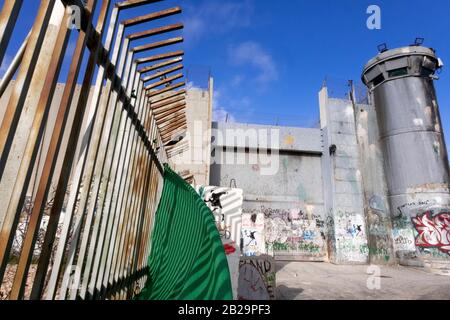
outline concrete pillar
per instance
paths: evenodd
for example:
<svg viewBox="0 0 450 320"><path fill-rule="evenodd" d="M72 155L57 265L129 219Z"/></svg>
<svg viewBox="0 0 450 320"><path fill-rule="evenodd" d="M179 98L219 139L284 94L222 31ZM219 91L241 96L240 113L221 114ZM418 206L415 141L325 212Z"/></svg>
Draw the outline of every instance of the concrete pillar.
<svg viewBox="0 0 450 320"><path fill-rule="evenodd" d="M375 265L394 264L397 262L393 248L392 227L391 216L387 196L387 185L383 162L383 157L379 137L377 121L377 116L373 104L354 104L356 123L357 137L358 141L364 194L364 205L367 227L369 254L370 263Z"/></svg>
<svg viewBox="0 0 450 320"><path fill-rule="evenodd" d="M364 264L368 262L369 252L364 211L364 200L359 159L359 151L356 136L354 110L350 100L335 99L328 97L327 88L325 87L319 92L321 124L324 136L324 154L322 159L323 163L325 198L326 207L328 214L327 220L328 236L328 248L331 261L335 263L350 264Z"/></svg>
<svg viewBox="0 0 450 320"><path fill-rule="evenodd" d="M195 87L189 88L186 95L186 107L187 129L186 138L173 149L177 151L172 154L170 159L170 163L178 173L188 173L193 175L194 185L209 185L209 175L211 156L211 129L212 123L211 119L212 113L213 85L213 79L210 77L209 82L208 89L204 89Z"/></svg>

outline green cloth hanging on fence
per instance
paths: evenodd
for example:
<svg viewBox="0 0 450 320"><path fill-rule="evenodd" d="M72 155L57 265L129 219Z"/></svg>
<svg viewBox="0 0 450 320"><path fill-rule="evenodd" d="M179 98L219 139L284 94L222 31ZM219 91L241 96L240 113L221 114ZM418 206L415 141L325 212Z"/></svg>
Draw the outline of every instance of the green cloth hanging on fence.
<svg viewBox="0 0 450 320"><path fill-rule="evenodd" d="M138 300L232 300L232 290L230 274L224 248L216 226L213 214L193 188L167 166L165 166L164 181L164 187L156 216L149 259L149 277L146 285L139 296Z"/></svg>

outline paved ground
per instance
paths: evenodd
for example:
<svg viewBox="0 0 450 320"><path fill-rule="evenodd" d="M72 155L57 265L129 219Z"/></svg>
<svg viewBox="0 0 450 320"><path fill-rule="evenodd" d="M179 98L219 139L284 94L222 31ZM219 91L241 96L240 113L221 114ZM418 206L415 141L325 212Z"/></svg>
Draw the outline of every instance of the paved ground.
<svg viewBox="0 0 450 320"><path fill-rule="evenodd" d="M368 266L345 266L322 263L297 262L285 263L279 262L277 266L277 299L282 300L400 300L422 300L435 299L450 300L450 276L430 274L419 268L408 268L399 266L381 267L381 276L377 278L372 277L368 272ZM380 289L370 290L367 285L369 278L369 285L376 285L379 279Z"/></svg>

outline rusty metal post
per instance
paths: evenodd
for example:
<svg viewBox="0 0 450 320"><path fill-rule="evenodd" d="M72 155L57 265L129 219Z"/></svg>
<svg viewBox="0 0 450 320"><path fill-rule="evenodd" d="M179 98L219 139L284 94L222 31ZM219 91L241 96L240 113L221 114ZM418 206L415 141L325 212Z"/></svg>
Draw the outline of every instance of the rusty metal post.
<svg viewBox="0 0 450 320"><path fill-rule="evenodd" d="M140 181L143 182L141 189L140 197L135 209L138 215L138 219L136 223L136 236L129 262L129 272L132 274L145 266L140 265L140 256L143 245L144 233L146 229L146 224L149 219L152 212L146 209L149 198L148 191L151 184L155 169L152 164L151 157L148 157L146 164L144 178ZM147 111L144 117L144 126L151 142L153 139L152 133L153 129L152 122L147 120L152 117L152 111L148 106L148 101L146 97L144 104L147 106ZM130 297L131 292L130 290L134 289L133 283L129 282L127 284L128 290L126 298Z"/></svg>
<svg viewBox="0 0 450 320"><path fill-rule="evenodd" d="M94 54L90 59L87 71L84 78L82 88L75 115L68 144L73 146L78 144L81 126L85 115L85 111L88 97L91 86L91 82L94 74L94 67L97 62L102 46L99 41L93 50ZM46 298L51 300L55 296L63 257L72 219L72 214L65 213L64 222L62 231L55 256L55 261L52 268L52 272L50 276ZM51 216L59 217L62 207L71 169L75 154L75 148L68 148L64 158L63 171L61 172L56 190L56 195L52 209ZM112 38L115 32L118 13L117 6L113 10L104 48L107 52L110 50ZM102 66L98 72L103 78L104 70Z"/></svg>
<svg viewBox="0 0 450 320"><path fill-rule="evenodd" d="M108 80L106 86L106 91L111 93L110 97L103 96L101 102L102 108L108 108L101 140L102 144L99 148L97 156L97 162L95 165L95 171L92 177L97 178L94 183L92 190L93 198L98 200L89 202L86 210L88 215L93 215L94 210L98 211L95 217L92 239L99 237L97 245L91 244L87 257L85 267L80 293L80 297L85 298L87 293L89 297L93 297L95 280L97 275L99 259L103 246L105 228L110 216L109 212L103 212L102 207L103 199L103 195L106 189L107 183L103 177L106 174L103 172L109 168L108 161L111 158L116 136L110 132L112 128L116 125L114 121L117 113L117 102L118 94L115 90L111 91L112 81ZM128 41L124 41L122 51L118 66L117 76L122 78L125 64L125 58L128 46ZM118 34L116 38L116 44L123 41L123 25L120 25ZM118 48L116 45L113 55L115 58L118 54ZM122 83L127 85L128 79L127 76ZM100 218L102 223L101 229L99 231L100 223ZM88 278L92 269L91 279ZM88 290L88 283L89 285L89 293ZM96 256L95 262L94 255Z"/></svg>
<svg viewBox="0 0 450 320"><path fill-rule="evenodd" d="M38 189L32 214L42 213L47 199L59 152L61 151L61 145L74 94L76 84L88 39L93 30L92 21L93 11L98 0L89 0L85 8L87 19L87 29L80 32L74 52L67 80L65 85L61 102L52 136L39 183ZM60 216L60 212L56 211L50 217L44 241L44 245L40 257L30 298L33 299L39 299L42 293L52 248ZM106 22L107 11L109 6L110 0L104 0L102 6L96 29L95 29L100 35L102 33ZM96 62L96 49L89 54L87 76L94 71L88 67L93 67ZM65 172L71 169L67 167L63 167L61 172L56 173L56 177ZM82 89L82 95L79 99L83 100L83 94L86 95L86 91ZM63 150L65 154L69 150ZM84 106L78 105L79 109ZM65 196L60 195L61 199Z"/></svg>
<svg viewBox="0 0 450 320"><path fill-rule="evenodd" d="M117 139L117 134L120 117L119 115L121 112L119 108L120 105L117 100L117 93L114 92L111 101L110 108L114 110L113 121L111 128L110 141L108 141L107 152L102 175L105 177L98 193L98 204L97 211L106 216L104 220L103 218L100 232L100 236L93 263L93 273L90 280L88 290L88 297L93 299L101 289L100 285L97 285L98 274L103 270L104 266L103 262L108 251L111 239L110 238L114 221L114 215L112 215L110 210L104 210L105 206L105 202L107 197L111 179L114 179L114 175L111 175L112 170L111 166L113 157L116 153ZM125 59L127 55L128 41L126 38L119 64L122 75L125 67ZM124 82L128 83L128 72L126 72L126 77ZM126 65L130 65L127 60Z"/></svg>
<svg viewBox="0 0 450 320"><path fill-rule="evenodd" d="M7 216L9 214L20 216L31 176L35 160L39 149L39 145L46 123L57 80L67 46L71 30L67 28L69 16L66 12L59 26L59 31L54 48L53 53L50 57L51 62L47 70L47 75L40 96L24 153L13 189L13 195L8 206ZM42 214L36 214L30 216L27 230L23 244L22 252L19 260L10 298L15 300L23 298L24 289L30 263L32 258L34 247L38 234L38 229L41 223ZM14 237L13 233L10 237Z"/></svg>
<svg viewBox="0 0 450 320"><path fill-rule="evenodd" d="M0 129L0 179L2 179L13 138L16 130L18 121L27 95L30 84L42 45L49 21L55 4L55 0L43 0L40 5L36 19L31 33L20 69L14 87L13 91L10 97ZM0 260L3 261L2 253L0 251ZM2 243L6 243L6 239L2 239Z"/></svg>
<svg viewBox="0 0 450 320"><path fill-rule="evenodd" d="M107 200L107 208L115 212L121 205L123 190L123 184L122 179L124 167L126 167L125 162L129 158L125 156L124 145L124 141L128 141L128 137L129 129L127 129L129 125L127 115L123 114L119 130L121 137L117 140L120 141L120 151L115 161L114 159L113 165L117 170L118 174L115 175L117 181L114 182L113 191L107 193L111 196L111 200ZM113 284L115 280L110 278L113 276L108 273L114 272L111 268L116 265L117 255L117 251L114 255L115 247L117 245L120 249L120 244L115 243L121 238L121 232L117 233L115 227L112 237L110 252L107 259L104 271L103 288L107 288L110 287L109 280L111 279ZM121 215L116 221L116 225L122 226L124 217ZM164 45L161 44L157 46L159 47L172 44L166 41ZM136 52L136 48L128 54L132 55ZM178 10L175 12L179 12L179 8ZM150 45L149 47L154 47Z"/></svg>
<svg viewBox="0 0 450 320"><path fill-rule="evenodd" d="M115 269L117 261L122 253L122 242L124 235L124 231L127 226L129 216L127 211L122 210L122 204L124 197L124 195L129 177L128 171L130 166L131 155L132 149L132 142L130 142L132 135L132 122L125 111L123 115L125 118L125 129L123 138L124 148L123 156L120 162L119 171L119 175L123 178L120 183L118 189L118 198L116 198L116 205L112 210L118 210L121 215L121 221L115 243L116 243L117 249L114 253L112 259L112 264L111 273L115 275ZM135 74L136 70L136 64L133 63L132 74L138 77L138 74ZM118 281L117 276L112 279L113 283ZM109 278L111 280L111 274Z"/></svg>
<svg viewBox="0 0 450 320"><path fill-rule="evenodd" d="M95 199L99 196L99 191L102 174L108 143L108 139L111 135L111 128L116 108L109 108L113 111L106 114L109 97L107 94L101 97L103 100L99 107L96 124L94 124L93 135L94 142L91 147L95 152L87 156L87 165L84 177L87 181L94 180L89 188L92 194L92 198ZM91 244L90 253L86 262L85 267L82 286L80 290L80 297L84 300L88 282L88 277L91 271L91 266L93 251L95 246ZM141 39L166 32L180 29L179 25L175 28L162 28L154 29L144 32L139 33L139 37L134 34L128 37L129 40ZM87 217L85 225L90 228L97 201L90 201L86 211ZM84 255L89 238L84 236L79 255L77 266L82 268L84 260ZM95 218L93 230L92 239L97 239L98 229L102 215L98 214ZM87 197L79 199L79 209L84 210ZM110 93L111 81L107 81L105 93ZM103 145L99 147L101 132L101 127L103 131ZM153 20L163 15L155 12ZM123 49L124 53L128 47L127 43ZM103 127L99 125L104 118ZM115 106L115 98L111 104ZM146 22L146 20L141 20L140 23ZM127 26L126 22L122 25ZM119 78L121 75L121 70L119 74ZM95 169L94 173L91 172ZM127 95L131 93L127 92Z"/></svg>
<svg viewBox="0 0 450 320"><path fill-rule="evenodd" d="M75 226L76 230L81 230L81 225L84 221L84 231L81 241L81 245L79 249L76 267L82 273L84 262L84 256L86 252L89 239L99 183L94 184L93 196L90 197L92 180L94 179L93 174L94 165L96 164L97 154L101 140L101 134L105 123L105 117L112 88L113 79L108 79L106 86L103 86L104 77L99 73L95 87L93 99L91 103L92 118L88 118L84 142L88 144L79 160L78 166L74 178L78 183L78 187L71 190L71 198L73 202L70 202L72 206L71 210L75 209L76 200L80 219L76 221ZM65 274L65 280L72 267L72 263L81 233L77 232L72 240L70 251L72 253ZM119 51L123 36L123 28L119 27L119 31L116 38L116 44L114 49L111 63L116 64L119 55ZM81 280L78 276L72 284L74 288L72 288L70 296L72 300L77 298L78 288ZM89 196L91 210L85 211ZM80 184L83 180L83 192L79 191ZM63 294L67 282L63 282ZM84 294L81 294L79 298L84 299ZM100 180L98 176L96 182ZM84 214L85 218L81 219Z"/></svg>
<svg viewBox="0 0 450 320"><path fill-rule="evenodd" d="M130 239L133 235L133 228L135 217L134 213L130 209L130 202L131 198L137 199L138 195L136 191L137 187L133 186L133 182L136 183L136 178L139 182L143 177L138 171L137 165L139 164L139 157L142 157L141 151L141 147L143 144L136 128L132 133L130 138L131 142L131 146L130 163L128 168L127 181L124 193L124 199L122 209L128 217L128 222L126 225L125 231L123 234L123 240L121 246L121 250L123 253L119 255L118 267L116 272L120 280L122 277L121 270L123 267L123 261L127 259L129 248L129 243ZM139 95L141 102L138 112L139 113L138 117L134 123L135 126L139 126L140 122L139 120L143 118L147 109L144 103L143 88L143 84L140 80L138 96ZM140 75L138 72L136 75L139 80ZM125 278L124 274L122 278Z"/></svg>
<svg viewBox="0 0 450 320"><path fill-rule="evenodd" d="M54 2L43 0L36 20L19 74L12 93L8 103L0 132L0 148L1 152L0 169L0 177L2 190L6 189L9 196L4 198L10 198L10 205L5 205L0 208L0 214L4 219L0 234L0 279L2 279L5 271L16 228L19 222L20 214L16 214L16 207L20 205L20 199L24 199L25 196L20 189L19 194L14 194L10 186L10 182L15 183L19 168L18 169L17 158L12 161L7 162L13 140L15 136L19 118L22 114L22 108L27 100L28 102L26 119L21 122L22 127L31 126L30 119L37 105L36 96L32 95L28 95L28 90L39 97L39 93L42 89L42 75L36 74L24 68L37 63L38 59L36 52L42 45L45 40L49 46L54 45L56 40L54 34L52 35L48 26L50 17L53 13L54 25L55 29L62 18L59 14L58 9L53 12ZM50 64L51 57L44 54L40 58L41 63L40 67L44 68ZM16 153L20 157L20 149L24 143L16 143ZM14 177L14 181L9 181L2 176L6 169L10 179ZM44 48L43 52L47 53L52 49L51 48ZM29 53L29 49L36 49L37 50ZM34 30L34 28L39 28L39 30ZM27 134L26 130L23 134Z"/></svg>
<svg viewBox="0 0 450 320"><path fill-rule="evenodd" d="M121 274L124 274L124 267L125 261L129 258L130 250L133 245L130 243L136 221L136 212L130 212L131 201L133 200L131 196L132 191L136 188L132 186L132 181L136 174L136 163L141 155L139 155L140 151L139 140L135 140L137 136L136 131L132 133L131 140L131 146L129 141L128 146L127 154L131 154L130 156L126 156L127 162L129 158L131 160L128 166L124 190L122 195L123 201L119 210L125 210L126 222L124 225L124 229L121 233L121 240L120 240L118 257L121 257L115 266L116 270L114 271L115 277L112 283L117 283L121 277ZM178 24L176 28L159 28L153 30L163 30L167 32L180 29L183 25ZM138 34L141 37L155 34L155 31L149 30ZM129 36L130 39L137 39L136 34ZM135 144L138 144L137 151L136 150ZM125 254L121 253L125 250ZM146 107L142 110L145 111ZM141 114L141 120L143 117Z"/></svg>
<svg viewBox="0 0 450 320"><path fill-rule="evenodd" d="M182 13L181 8L177 7L147 14L118 23L119 14L124 10L149 4L163 0L129 0L116 3L109 18L110 0L102 0L96 27L92 25L97 0L42 0L33 28L10 66L5 79L0 84L0 94L20 65L20 69L0 129L0 193L6 195L7 203L0 210L0 280L6 268L25 198L31 187L31 176L37 166L36 183L33 187L34 203L27 221L27 228L10 294L11 299L22 299L44 214L50 211L30 297L32 299L131 299L145 283L148 271L147 260L151 243L151 235L158 198L162 192L163 164L169 160L165 144L169 136L185 128L185 90L174 91L184 86L186 82L172 83L183 77L183 73L173 74L183 69L183 51L179 50L135 59L136 54L181 43L182 36L137 46L129 51L130 42L183 29L182 23L171 24L130 34L124 39L125 28ZM70 31L68 26L73 14L64 7L75 4L80 7L82 15L81 27L54 126L48 143L44 135L60 69L67 47ZM11 1L6 2L0 15L0 28L13 29L22 1ZM89 53L78 100L72 103L86 47ZM0 34L0 56L4 55L11 34ZM108 17L110 21L104 45L102 41ZM45 160L41 167L39 150L43 151ZM52 182L56 182L53 198L50 202ZM95 87L90 86L97 70Z"/></svg>

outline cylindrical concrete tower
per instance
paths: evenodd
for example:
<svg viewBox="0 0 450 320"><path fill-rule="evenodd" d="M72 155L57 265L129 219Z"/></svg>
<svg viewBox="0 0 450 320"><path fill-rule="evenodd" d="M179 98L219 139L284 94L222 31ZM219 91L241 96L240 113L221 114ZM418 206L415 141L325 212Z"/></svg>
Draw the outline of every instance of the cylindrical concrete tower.
<svg viewBox="0 0 450 320"><path fill-rule="evenodd" d="M393 225L393 237L397 257L401 260L413 260L419 257L421 261L436 260L450 260L450 219L449 164L433 80L437 79L435 72L443 65L433 49L420 46L410 46L383 52L368 62L364 69L362 80L371 92L377 115L380 135L380 141L383 151L385 167Z"/></svg>

